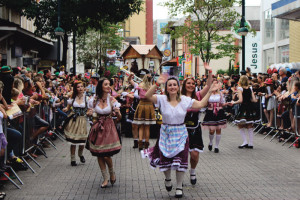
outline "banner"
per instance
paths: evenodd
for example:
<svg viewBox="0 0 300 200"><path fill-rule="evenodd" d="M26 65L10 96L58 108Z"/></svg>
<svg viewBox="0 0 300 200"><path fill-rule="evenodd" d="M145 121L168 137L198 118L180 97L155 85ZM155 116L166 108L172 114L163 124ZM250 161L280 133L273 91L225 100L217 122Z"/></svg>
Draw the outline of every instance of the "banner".
<svg viewBox="0 0 300 200"><path fill-rule="evenodd" d="M185 53L185 68L184 72L185 70L185 75L191 75L192 71L192 55L189 53Z"/></svg>

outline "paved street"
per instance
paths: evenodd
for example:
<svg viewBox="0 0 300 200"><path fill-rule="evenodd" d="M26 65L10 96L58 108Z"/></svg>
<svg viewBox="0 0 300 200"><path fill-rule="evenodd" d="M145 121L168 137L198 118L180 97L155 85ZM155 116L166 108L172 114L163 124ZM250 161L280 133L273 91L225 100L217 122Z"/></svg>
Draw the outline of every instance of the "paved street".
<svg viewBox="0 0 300 200"><path fill-rule="evenodd" d="M255 136L254 145L254 150L237 148L241 143L241 139L237 128L229 126L223 132L222 138L219 146L220 150L219 154L214 153L207 150L200 155L200 162L197 172L198 183L193 187L189 182L189 174L186 173L184 181L184 199L296 199L300 199L300 149L288 148L288 144L282 146L274 141L270 143L268 138L264 140L262 135ZM43 167L39 168L31 162L32 166L36 169L37 173L33 174L30 170L18 173L25 183L20 191L8 182L3 189L7 194L6 199L103 199L174 199L175 190L174 189L169 193L165 190L164 181L164 176L158 169L154 170L149 167L147 159L142 159L138 151L132 148L132 140L128 138L123 138L123 147L121 152L113 158L116 171L117 181L114 187L109 187L101 190L100 185L102 181L101 174L97 163L96 158L92 157L88 151L84 152L87 162L76 167L70 167L69 149L69 145L60 141L55 141L58 149L46 149L49 156L48 160L42 156L37 159ZM206 145L208 142L208 133L204 132L204 139ZM175 173L172 173L173 185L175 184ZM152 146L156 140L151 140Z"/></svg>

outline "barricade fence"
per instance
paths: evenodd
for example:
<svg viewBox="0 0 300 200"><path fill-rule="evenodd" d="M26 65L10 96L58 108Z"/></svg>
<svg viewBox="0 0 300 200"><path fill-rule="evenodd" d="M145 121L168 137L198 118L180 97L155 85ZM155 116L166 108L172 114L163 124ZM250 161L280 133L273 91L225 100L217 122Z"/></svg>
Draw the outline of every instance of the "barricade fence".
<svg viewBox="0 0 300 200"><path fill-rule="evenodd" d="M7 128L17 131L22 135L21 139L22 141L15 142L21 144L19 150L21 152L14 152L32 172L32 173L36 173L34 169L28 161L30 160L34 163L40 168L42 167L33 156L37 151L43 155L47 158L47 155L43 147L43 143L47 142L51 146L56 149L55 145L51 138L52 135L54 135L61 140L64 141L64 138L62 134L57 132L56 129L57 121L56 123L57 116L57 112L55 104L47 103L41 103L40 105L34 106L23 111L23 115L17 117L13 119L3 119L3 132L8 139L8 133ZM23 182L11 166L8 165L8 172L12 172L19 182L23 185ZM22 188L15 182L3 171L1 175L5 176L7 179L19 189ZM4 164L7 164L8 156L11 152L8 152L6 146L4 157ZM8 141L13 143L15 141ZM50 125L53 124L53 126Z"/></svg>

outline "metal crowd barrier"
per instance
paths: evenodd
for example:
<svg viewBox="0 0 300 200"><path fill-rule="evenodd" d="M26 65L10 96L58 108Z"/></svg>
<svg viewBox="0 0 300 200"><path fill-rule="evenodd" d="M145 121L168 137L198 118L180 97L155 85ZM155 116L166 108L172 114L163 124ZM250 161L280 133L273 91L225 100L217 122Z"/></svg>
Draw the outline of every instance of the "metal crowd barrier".
<svg viewBox="0 0 300 200"><path fill-rule="evenodd" d="M299 115L298 117L297 104L296 102L295 107L295 112L294 116L295 122L295 132L293 136L297 137L292 143L289 147L289 148L293 146L297 141L300 141L300 135L298 131L298 120L300 117ZM290 137L289 139L291 139Z"/></svg>
<svg viewBox="0 0 300 200"><path fill-rule="evenodd" d="M8 176L7 176L5 172L3 172L2 175L6 177L13 185L19 189L21 189L21 187ZM3 119L3 131L6 138L7 138L7 127L8 123L7 119ZM21 180L17 174L13 169L11 166L7 166L9 169L14 175L16 177L22 186L24 184L22 180ZM7 159L7 147L5 149L4 158L4 162L6 165Z"/></svg>

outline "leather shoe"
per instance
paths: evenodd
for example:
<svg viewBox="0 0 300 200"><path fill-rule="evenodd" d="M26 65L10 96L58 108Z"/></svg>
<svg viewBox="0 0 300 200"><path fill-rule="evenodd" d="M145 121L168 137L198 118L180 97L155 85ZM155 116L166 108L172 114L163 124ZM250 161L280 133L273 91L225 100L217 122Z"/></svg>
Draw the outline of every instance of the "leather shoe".
<svg viewBox="0 0 300 200"><path fill-rule="evenodd" d="M246 145L248 146L245 148L252 149L253 149L253 146Z"/></svg>
<svg viewBox="0 0 300 200"><path fill-rule="evenodd" d="M209 152L210 151L212 151L212 145L208 145Z"/></svg>
<svg viewBox="0 0 300 200"><path fill-rule="evenodd" d="M219 149L217 148L215 148L214 151L215 153L219 153Z"/></svg>
<svg viewBox="0 0 300 200"><path fill-rule="evenodd" d="M80 159L81 163L85 163L86 161L84 157L85 156L80 156Z"/></svg>
<svg viewBox="0 0 300 200"><path fill-rule="evenodd" d="M77 166L77 165L76 161L71 161L71 166Z"/></svg>
<svg viewBox="0 0 300 200"><path fill-rule="evenodd" d="M243 148L248 148L248 144L246 144L238 146L238 148L242 149Z"/></svg>

